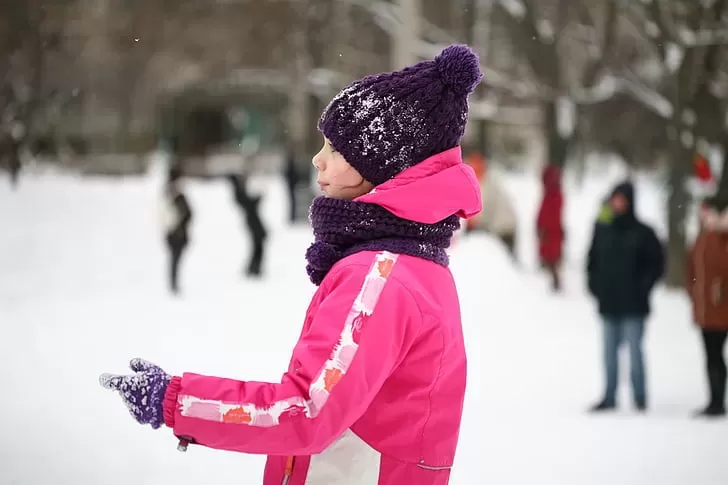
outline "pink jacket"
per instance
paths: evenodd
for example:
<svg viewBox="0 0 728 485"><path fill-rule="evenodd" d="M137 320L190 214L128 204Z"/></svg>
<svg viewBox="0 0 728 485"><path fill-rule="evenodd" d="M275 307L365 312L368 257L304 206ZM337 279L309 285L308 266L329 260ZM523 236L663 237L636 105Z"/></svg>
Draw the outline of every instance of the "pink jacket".
<svg viewBox="0 0 728 485"><path fill-rule="evenodd" d="M195 443L217 449L269 455L264 476L264 485L447 485L457 445L466 380L466 359L456 287L449 269L428 260L385 252L360 252L339 261L331 270L312 299L288 369L279 383L246 382L187 373L171 381L165 396L165 422L184 443ZM382 206L402 218L433 224L454 213L467 218L480 212L480 189L472 169L461 162L459 146L432 157L358 199Z"/></svg>

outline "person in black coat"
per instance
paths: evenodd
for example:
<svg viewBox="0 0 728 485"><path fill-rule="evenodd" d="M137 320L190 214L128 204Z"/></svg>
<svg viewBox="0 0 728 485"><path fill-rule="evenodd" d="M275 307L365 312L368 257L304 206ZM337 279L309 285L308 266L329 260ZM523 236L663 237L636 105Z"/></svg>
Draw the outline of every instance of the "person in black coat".
<svg viewBox="0 0 728 485"><path fill-rule="evenodd" d="M234 197L235 201L244 214L249 234L251 241L252 249L249 261L245 272L248 276L257 277L262 276L262 266L264 255L265 244L267 237L267 233L259 212L261 197L248 194L246 186L246 178L242 176L232 174L227 177L233 187Z"/></svg>
<svg viewBox="0 0 728 485"><path fill-rule="evenodd" d="M177 165L169 169L168 178L164 191L165 229L165 238L169 253L169 284L172 294L179 294L178 276L181 259L189 242L188 231L192 218L192 212L187 199L181 189L179 182L182 176L182 171Z"/></svg>
<svg viewBox="0 0 728 485"><path fill-rule="evenodd" d="M603 399L593 407L592 412L615 409L618 383L618 352L622 343L626 342L629 349L634 403L639 411L645 410L647 405L646 384L642 344L646 319L650 312L650 295L655 284L662 277L664 269L664 255L662 246L653 230L637 218L634 209L634 186L628 181L617 186L602 209L595 227L588 255L587 272L589 291L596 298L603 323L603 344L606 387Z"/></svg>

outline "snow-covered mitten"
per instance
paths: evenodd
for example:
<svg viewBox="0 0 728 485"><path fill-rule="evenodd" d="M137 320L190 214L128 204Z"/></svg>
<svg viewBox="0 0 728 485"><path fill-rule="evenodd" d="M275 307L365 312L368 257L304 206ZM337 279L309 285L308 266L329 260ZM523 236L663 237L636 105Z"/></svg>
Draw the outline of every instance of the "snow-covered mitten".
<svg viewBox="0 0 728 485"><path fill-rule="evenodd" d="M152 363L142 359L137 358L130 360L130 367L134 374L130 375L102 374L99 378L100 384L105 388L118 391L130 413L139 424L149 424L155 429L159 428L164 423L163 416L163 403L166 390L171 379L170 375L166 374L161 368Z"/></svg>

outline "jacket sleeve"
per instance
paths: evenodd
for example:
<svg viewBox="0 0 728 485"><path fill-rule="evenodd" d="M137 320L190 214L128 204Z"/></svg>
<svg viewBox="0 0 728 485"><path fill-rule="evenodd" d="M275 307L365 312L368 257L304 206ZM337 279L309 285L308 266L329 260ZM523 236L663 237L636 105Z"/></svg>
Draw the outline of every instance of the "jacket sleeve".
<svg viewBox="0 0 728 485"><path fill-rule="evenodd" d="M586 270L587 274L587 280L589 292L594 296L597 296L596 280L598 268L597 267L597 260L596 253L599 223L594 225L592 237L587 256L587 266Z"/></svg>
<svg viewBox="0 0 728 485"><path fill-rule="evenodd" d="M643 266L642 280L645 290L649 291L657 282L663 276L665 268L665 257L663 247L653 230L649 227L645 227L645 232L640 260Z"/></svg>
<svg viewBox="0 0 728 485"><path fill-rule="evenodd" d="M187 373L171 382L165 397L165 423L174 429L174 434L207 447L248 453L298 456L320 453L361 417L385 381L407 352L419 329L421 318L415 302L407 290L389 276L397 256L378 254L371 268L364 266L343 266L327 279L330 286L308 327L301 336L293 353L291 371L283 375L281 383L247 382Z"/></svg>

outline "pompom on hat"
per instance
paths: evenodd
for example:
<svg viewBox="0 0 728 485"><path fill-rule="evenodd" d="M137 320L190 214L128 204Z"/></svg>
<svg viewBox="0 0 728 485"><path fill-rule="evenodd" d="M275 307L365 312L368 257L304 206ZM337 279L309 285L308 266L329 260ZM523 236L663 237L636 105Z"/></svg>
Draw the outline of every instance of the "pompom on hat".
<svg viewBox="0 0 728 485"><path fill-rule="evenodd" d="M434 60L427 60L397 71L368 76L352 83L335 96L323 113L318 124L319 129L337 151L367 180L376 185L386 182L404 170L434 155L459 145L464 134L468 111L467 99L482 79L478 55L466 45L451 45L443 50Z"/></svg>

